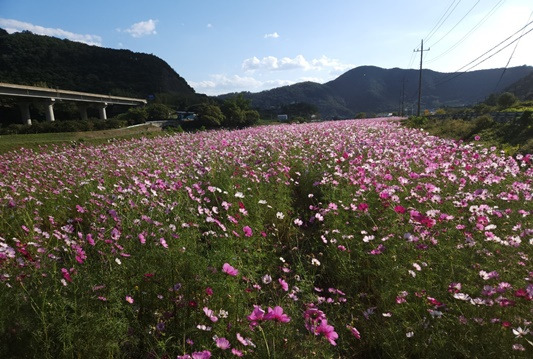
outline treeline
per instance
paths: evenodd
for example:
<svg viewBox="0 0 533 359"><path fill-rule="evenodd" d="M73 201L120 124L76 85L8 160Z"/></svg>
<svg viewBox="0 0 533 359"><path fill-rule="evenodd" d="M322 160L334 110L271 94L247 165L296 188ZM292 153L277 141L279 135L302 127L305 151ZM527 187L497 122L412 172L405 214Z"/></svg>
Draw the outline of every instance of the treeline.
<svg viewBox="0 0 533 359"><path fill-rule="evenodd" d="M107 120L101 120L93 117L86 120L72 120L78 116L74 105L68 105L62 108L56 121L50 123L43 120L32 120L32 125L25 125L18 123L13 123L0 127L0 134L17 134L63 132L75 132L112 129L144 123L148 121L165 120L175 120L176 126L186 130L211 129L223 127L228 128L240 128L256 124L260 119L259 112L250 108L250 101L245 99L241 96L236 96L222 101L208 100L187 107L187 112L196 114L192 121L180 121L176 107L159 102L153 102L143 107L134 107ZM59 118L66 115L65 120Z"/></svg>

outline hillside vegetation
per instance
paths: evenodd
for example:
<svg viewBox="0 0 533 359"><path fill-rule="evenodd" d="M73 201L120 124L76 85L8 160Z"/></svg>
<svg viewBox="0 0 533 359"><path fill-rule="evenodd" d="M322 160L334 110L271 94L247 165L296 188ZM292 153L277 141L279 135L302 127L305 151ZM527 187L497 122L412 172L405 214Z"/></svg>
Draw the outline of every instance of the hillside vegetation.
<svg viewBox="0 0 533 359"><path fill-rule="evenodd" d="M465 141L479 141L488 146L495 146L503 150L508 154L513 155L518 153L527 154L533 154L533 101L520 101L512 94L507 92L498 96L492 95L484 102L470 108L456 109L438 109L439 116L424 116L418 117L414 116L404 121L405 125L411 128L421 128L434 135ZM522 114L509 120L498 122L490 114L496 112L505 113L520 113Z"/></svg>
<svg viewBox="0 0 533 359"><path fill-rule="evenodd" d="M0 28L0 82L29 85L38 85L69 90L145 98L149 95L160 93L178 93L184 96L195 96L195 91L165 61L153 55L133 52L129 50L119 50L87 45L82 43L24 32L9 34Z"/></svg>

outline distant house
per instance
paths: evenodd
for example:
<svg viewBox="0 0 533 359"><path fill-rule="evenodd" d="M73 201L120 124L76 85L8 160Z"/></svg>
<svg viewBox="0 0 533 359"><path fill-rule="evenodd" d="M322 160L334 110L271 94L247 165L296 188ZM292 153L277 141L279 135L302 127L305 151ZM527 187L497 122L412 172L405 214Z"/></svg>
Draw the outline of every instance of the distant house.
<svg viewBox="0 0 533 359"><path fill-rule="evenodd" d="M279 115L277 117L278 121L283 122L289 121L288 120L288 115L284 114Z"/></svg>
<svg viewBox="0 0 533 359"><path fill-rule="evenodd" d="M176 111L177 116L177 120L185 122L190 122L195 120L197 115L195 113L183 111Z"/></svg>

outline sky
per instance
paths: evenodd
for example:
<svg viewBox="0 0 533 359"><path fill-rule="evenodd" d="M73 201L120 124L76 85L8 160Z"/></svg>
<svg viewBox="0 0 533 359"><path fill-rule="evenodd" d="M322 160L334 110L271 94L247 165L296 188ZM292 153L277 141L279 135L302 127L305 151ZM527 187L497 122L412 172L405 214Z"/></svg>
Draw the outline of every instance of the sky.
<svg viewBox="0 0 533 359"><path fill-rule="evenodd" d="M164 60L199 93L214 95L244 91L256 92L305 81L325 83L358 66L371 65L386 68L419 69L421 41L424 40L423 67L440 72L472 71L481 69L533 65L533 0L374 0L368 1L346 0L154 0L147 1L101 0L82 1L67 0L0 0L0 27L11 33L26 30L39 34L82 42L96 46L153 54Z"/></svg>

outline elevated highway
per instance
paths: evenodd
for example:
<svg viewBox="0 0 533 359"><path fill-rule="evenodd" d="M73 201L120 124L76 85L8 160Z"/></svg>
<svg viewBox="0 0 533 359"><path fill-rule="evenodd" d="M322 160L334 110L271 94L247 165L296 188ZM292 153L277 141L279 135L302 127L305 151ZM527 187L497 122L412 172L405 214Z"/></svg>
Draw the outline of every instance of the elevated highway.
<svg viewBox="0 0 533 359"><path fill-rule="evenodd" d="M87 119L87 107L91 104L96 104L99 110L100 119L107 119L106 108L109 105L120 105L133 106L144 105L148 102L143 99L114 96L48 88L4 83L0 83L0 96L15 98L20 108L22 123L31 125L31 119L29 105L34 102L39 102L43 103L47 106L46 117L48 121L55 121L53 106L57 101L72 101L77 103L82 121Z"/></svg>

